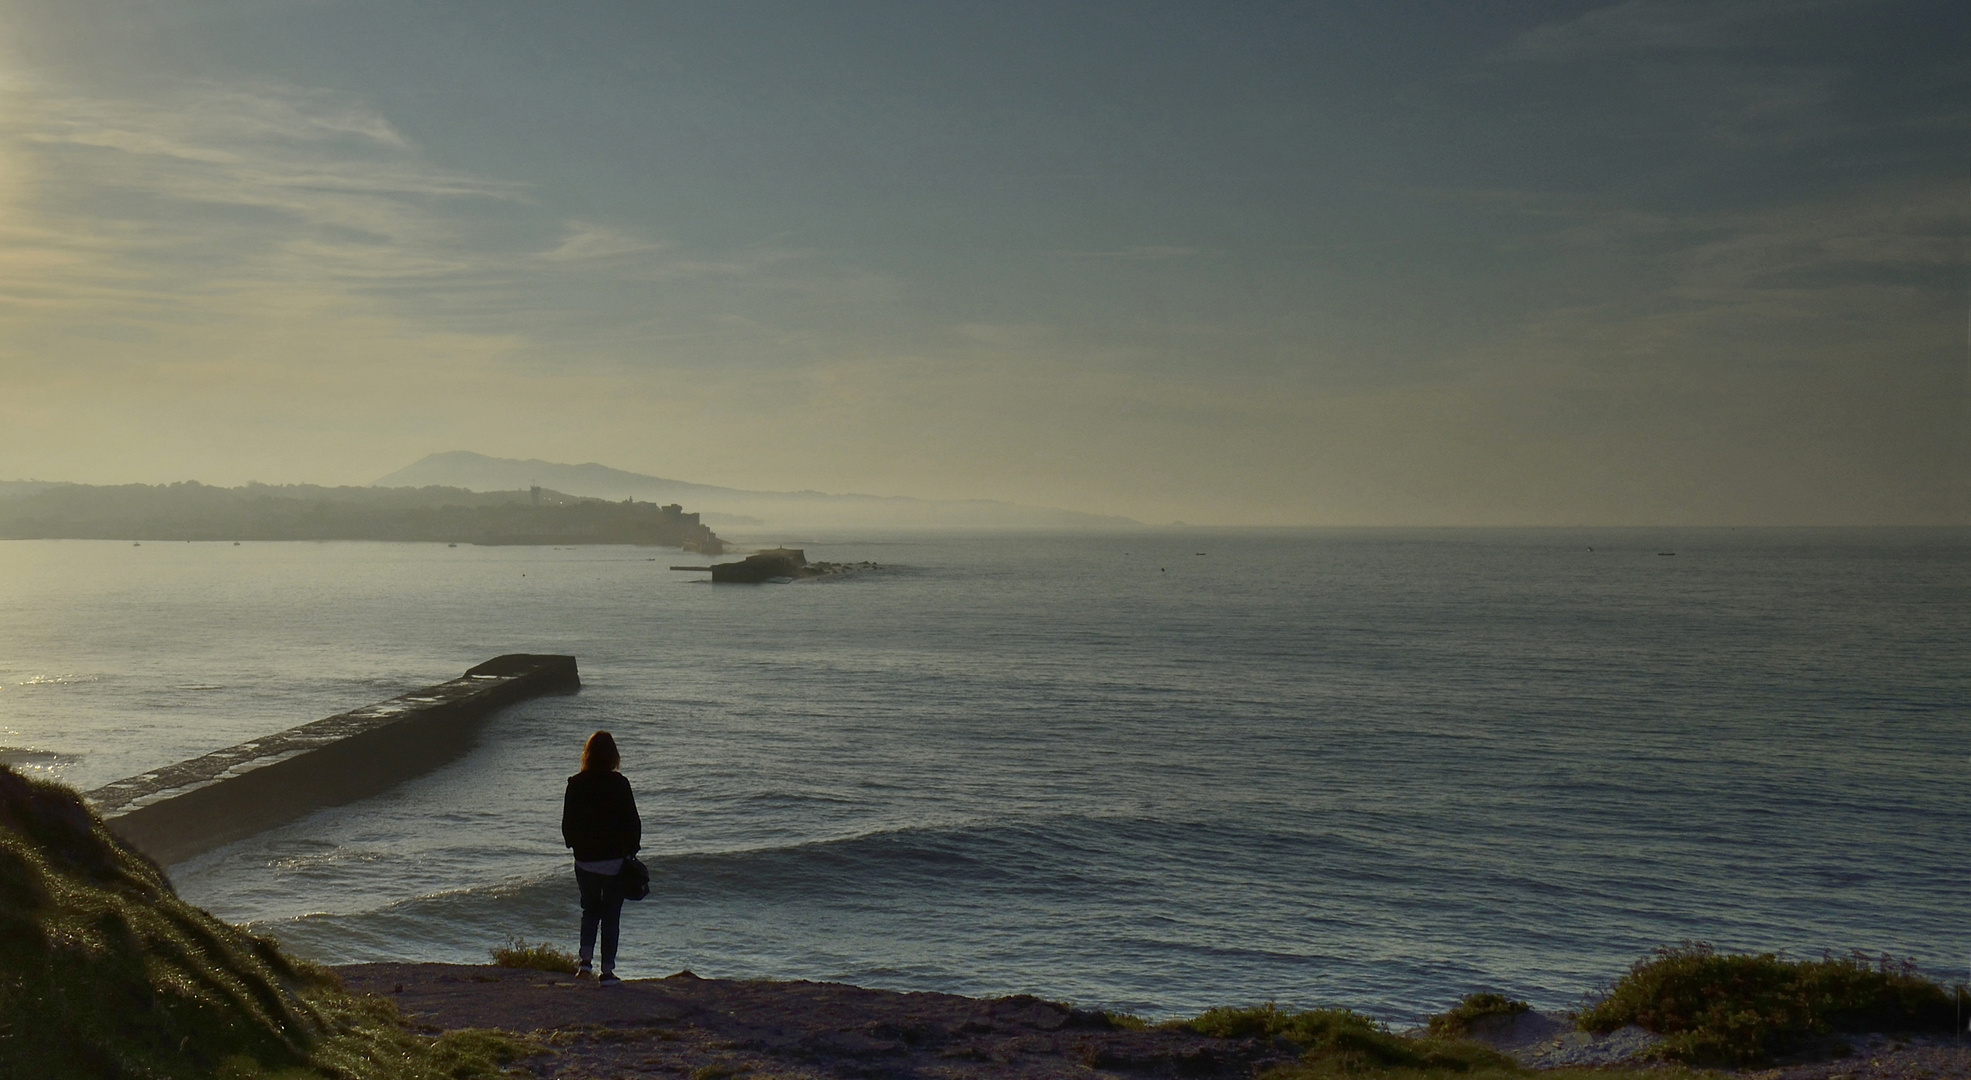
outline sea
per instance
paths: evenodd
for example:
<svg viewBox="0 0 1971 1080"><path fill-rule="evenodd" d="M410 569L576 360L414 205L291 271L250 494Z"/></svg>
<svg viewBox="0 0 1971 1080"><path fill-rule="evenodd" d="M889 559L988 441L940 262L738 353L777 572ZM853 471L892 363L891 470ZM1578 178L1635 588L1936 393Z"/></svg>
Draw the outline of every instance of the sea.
<svg viewBox="0 0 1971 1080"><path fill-rule="evenodd" d="M1190 530L1089 535L772 535L818 559L876 565L816 581L729 587L669 566L703 557L639 547L450 547L436 543L0 542L0 761L83 789L444 680L502 652L575 654L584 688L505 709L449 764L370 799L320 812L169 868L184 897L316 961L429 960L480 964L510 940L575 948L577 893L558 827L562 787L591 731L614 732L640 808L653 893L623 915L624 974L822 980L983 996L1022 993L1165 1018L1224 1004L1343 1005L1403 1026L1484 990L1559 1010L1580 1005L1653 949L1687 941L1805 958L1861 950L1955 980L1971 965L1966 886L1971 882L1971 531L1942 530Z"/></svg>

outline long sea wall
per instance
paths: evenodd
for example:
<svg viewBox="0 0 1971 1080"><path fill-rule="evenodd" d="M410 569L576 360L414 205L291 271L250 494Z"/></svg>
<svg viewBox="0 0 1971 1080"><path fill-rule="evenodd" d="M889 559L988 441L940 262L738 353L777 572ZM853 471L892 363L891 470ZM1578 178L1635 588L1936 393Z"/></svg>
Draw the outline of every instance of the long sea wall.
<svg viewBox="0 0 1971 1080"><path fill-rule="evenodd" d="M581 684L574 656L507 654L474 667L458 678L100 787L86 794L112 831L136 849L166 865L285 823L320 808L357 801L440 766L466 752L478 725L498 708L545 694L575 692Z"/></svg>

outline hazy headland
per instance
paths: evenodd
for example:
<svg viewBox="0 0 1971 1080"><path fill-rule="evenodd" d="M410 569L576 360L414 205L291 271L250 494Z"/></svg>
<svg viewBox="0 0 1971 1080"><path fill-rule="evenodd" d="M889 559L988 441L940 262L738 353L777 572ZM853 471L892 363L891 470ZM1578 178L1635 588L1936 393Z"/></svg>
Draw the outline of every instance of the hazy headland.
<svg viewBox="0 0 1971 1080"><path fill-rule="evenodd" d="M373 482L384 487L442 485L486 492L539 485L575 494L610 499L634 498L662 502L679 502L700 511L707 525L737 529L850 529L863 531L1012 530L1117 531L1143 528L1142 523L1125 517L980 499L948 500L862 494L831 494L813 490L783 491L751 490L695 483L625 471L595 463L572 465L533 459L509 459L459 451L433 454Z"/></svg>
<svg viewBox="0 0 1971 1080"><path fill-rule="evenodd" d="M715 533L681 506L585 498L544 489L480 492L451 487L395 488L252 484L234 489L196 483L103 486L16 482L0 485L0 539L98 539L142 541L268 541L355 540L538 545L597 544L664 545L715 554L724 548Z"/></svg>
<svg viewBox="0 0 1971 1080"><path fill-rule="evenodd" d="M939 531L1108 531L1141 529L1142 524L1127 518L985 500L935 500L896 496L746 490L643 475L593 463L577 465L492 457L463 451L432 454L365 487L255 483L227 489L192 481L101 486L36 480L0 481L0 539L235 540L364 540L504 544L656 544L715 554L725 550L714 526L760 533L770 530Z"/></svg>

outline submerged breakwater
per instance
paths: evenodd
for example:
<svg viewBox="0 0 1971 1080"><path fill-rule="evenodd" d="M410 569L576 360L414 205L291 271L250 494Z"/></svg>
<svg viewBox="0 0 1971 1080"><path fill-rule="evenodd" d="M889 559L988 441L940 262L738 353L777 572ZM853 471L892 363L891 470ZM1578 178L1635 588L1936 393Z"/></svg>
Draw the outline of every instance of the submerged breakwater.
<svg viewBox="0 0 1971 1080"><path fill-rule="evenodd" d="M574 692L581 685L574 656L507 654L469 669L462 677L96 788L86 794L114 833L153 859L167 865L297 819L314 810L355 802L463 755L470 748L473 729L495 709L542 694Z"/></svg>

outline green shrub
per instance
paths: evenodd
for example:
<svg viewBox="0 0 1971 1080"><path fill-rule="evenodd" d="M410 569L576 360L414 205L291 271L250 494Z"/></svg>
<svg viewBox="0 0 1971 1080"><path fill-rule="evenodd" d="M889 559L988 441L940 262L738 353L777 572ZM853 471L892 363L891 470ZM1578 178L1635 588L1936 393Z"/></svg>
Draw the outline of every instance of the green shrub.
<svg viewBox="0 0 1971 1080"><path fill-rule="evenodd" d="M1137 1031L1147 1030L1152 1026L1149 1022L1134 1014L1128 1013L1103 1010L1100 1014L1104 1017L1110 1027L1118 1030Z"/></svg>
<svg viewBox="0 0 1971 1080"><path fill-rule="evenodd" d="M537 970L571 974L578 970L578 961L575 955L546 943L532 944L517 938L510 938L506 946L491 949L491 956L497 966L508 968Z"/></svg>
<svg viewBox="0 0 1971 1080"><path fill-rule="evenodd" d="M1522 1071L1511 1059L1480 1045L1435 1038L1413 1039L1395 1035L1367 1016L1344 1009L1327 1009L1288 1013L1270 1003L1252 1008L1213 1008L1195 1018L1167 1025L1217 1038L1274 1037L1287 1039L1303 1051L1300 1063L1280 1077L1395 1072L1424 1074Z"/></svg>
<svg viewBox="0 0 1971 1080"><path fill-rule="evenodd" d="M1510 1057L1479 1044L1431 1035L1415 1038L1394 1035L1368 1017L1348 1010L1334 1009L1287 1013L1270 1004L1256 1007L1212 1009L1194 1019L1159 1025L1219 1037L1275 1037L1287 1039L1303 1051L1297 1062L1269 1070L1257 1080L1528 1080L1534 1073ZM1609 1080L1610 1070L1590 1068L1539 1069L1538 1080ZM1649 1071L1650 1080L1719 1080L1718 1075L1678 1066L1661 1066ZM1482 1015L1521 1010L1491 1006Z"/></svg>
<svg viewBox="0 0 1971 1080"><path fill-rule="evenodd" d="M1490 1016L1511 1016L1530 1011L1528 1002L1513 1000L1497 993L1474 993L1466 997L1450 1011L1430 1017L1427 1030L1433 1035L1450 1038L1468 1036L1474 1021Z"/></svg>
<svg viewBox="0 0 1971 1080"><path fill-rule="evenodd" d="M1817 961L1789 961L1772 954L1722 954L1702 942L1689 942L1677 947L1659 949L1640 961L1579 1019L1582 1029L1603 1033L1631 1023L1666 1036L1656 1053L1670 1060L1719 1065L1759 1064L1812 1038L1840 1032L1953 1030L1959 1004L1968 1002L1964 986L1948 989L1917 974L1914 964L1856 953L1844 958L1826 957Z"/></svg>
<svg viewBox="0 0 1971 1080"><path fill-rule="evenodd" d="M351 996L328 971L285 957L274 944L224 923L177 897L159 866L118 841L73 789L28 779L0 765L0 1059L9 1075L142 1080L310 1080L327 1075L343 1080L461 1080L501 1076L501 1065L533 1050L527 1042L495 1033L455 1032L433 1040L408 1031L391 1002Z"/></svg>

